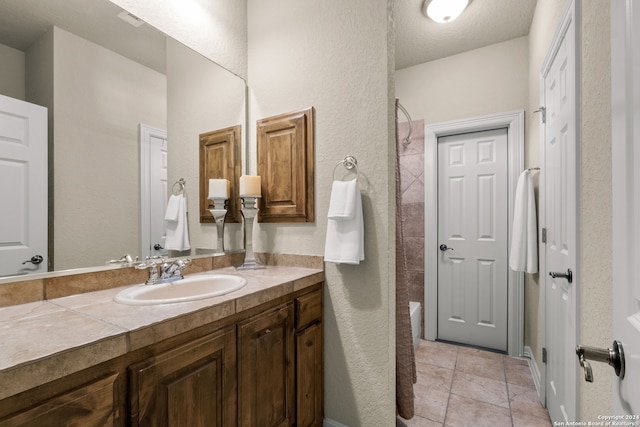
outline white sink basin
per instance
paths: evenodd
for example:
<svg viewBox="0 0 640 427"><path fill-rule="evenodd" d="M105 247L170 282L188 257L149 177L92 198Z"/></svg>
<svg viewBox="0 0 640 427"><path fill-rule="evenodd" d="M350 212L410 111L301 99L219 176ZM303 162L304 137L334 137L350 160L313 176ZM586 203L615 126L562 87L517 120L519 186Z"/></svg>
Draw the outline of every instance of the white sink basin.
<svg viewBox="0 0 640 427"><path fill-rule="evenodd" d="M151 285L142 284L133 286L122 291L117 294L114 299L116 302L131 305L148 305L174 303L198 300L226 294L233 292L240 289L246 285L247 281L243 278L238 276L223 274L197 274L174 282Z"/></svg>

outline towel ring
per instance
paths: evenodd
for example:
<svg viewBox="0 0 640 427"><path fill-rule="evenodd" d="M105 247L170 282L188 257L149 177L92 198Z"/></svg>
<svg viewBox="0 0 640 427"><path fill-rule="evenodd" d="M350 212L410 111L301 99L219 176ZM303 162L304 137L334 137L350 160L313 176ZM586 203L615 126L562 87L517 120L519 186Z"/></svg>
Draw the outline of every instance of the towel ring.
<svg viewBox="0 0 640 427"><path fill-rule="evenodd" d="M359 170L357 164L357 159L353 156L349 155L335 165L332 175L332 176L335 181L335 174L336 170L339 165L343 164L344 166L347 170L351 170L355 168L356 172L356 181L359 177Z"/></svg>
<svg viewBox="0 0 640 427"><path fill-rule="evenodd" d="M172 188L172 192L174 195L178 195L182 192L184 192L186 181L183 179L185 178L181 178L173 184ZM180 186L179 187L176 191L176 185Z"/></svg>

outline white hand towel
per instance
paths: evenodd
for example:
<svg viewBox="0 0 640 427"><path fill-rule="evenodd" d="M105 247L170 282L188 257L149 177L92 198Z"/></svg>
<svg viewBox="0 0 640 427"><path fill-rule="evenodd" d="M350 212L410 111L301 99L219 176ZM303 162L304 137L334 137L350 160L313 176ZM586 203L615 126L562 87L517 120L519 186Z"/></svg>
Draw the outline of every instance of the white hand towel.
<svg viewBox="0 0 640 427"><path fill-rule="evenodd" d="M167 220L167 225L165 245L165 249L170 250L184 251L190 249L187 216L187 200L185 194L179 195L172 195L168 203L168 209L172 203L177 203L178 207L178 214L176 220ZM177 199L177 202L175 200L172 202L173 198Z"/></svg>
<svg viewBox="0 0 640 427"><path fill-rule="evenodd" d="M168 202L164 219L168 221L177 221L178 219L180 205L181 201L181 197L172 194Z"/></svg>
<svg viewBox="0 0 640 427"><path fill-rule="evenodd" d="M509 264L512 270L517 271L523 271L529 273L538 273L538 267L537 222L537 216L532 177L530 171L526 170L519 176L516 189L514 217L512 235L511 250Z"/></svg>
<svg viewBox="0 0 640 427"><path fill-rule="evenodd" d="M364 260L364 226L361 195L360 191L355 187L353 194L354 213L352 219L340 219L328 218L324 260L328 262L340 263L357 265ZM332 199L334 189L342 190L341 186L332 186Z"/></svg>
<svg viewBox="0 0 640 427"><path fill-rule="evenodd" d="M349 181L333 181L329 209L328 214L328 218L333 219L354 219L356 204L357 180L354 179Z"/></svg>

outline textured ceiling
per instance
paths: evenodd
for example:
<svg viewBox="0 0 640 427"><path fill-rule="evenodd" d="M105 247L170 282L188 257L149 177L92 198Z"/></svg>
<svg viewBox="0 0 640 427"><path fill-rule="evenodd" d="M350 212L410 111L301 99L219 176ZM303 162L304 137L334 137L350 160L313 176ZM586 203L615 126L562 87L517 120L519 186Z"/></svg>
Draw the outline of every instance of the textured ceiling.
<svg viewBox="0 0 640 427"><path fill-rule="evenodd" d="M537 0L472 0L459 18L447 24L439 24L426 17L422 12L423 0L398 0L395 14L396 32L396 69L401 69L438 59L523 36L528 35Z"/></svg>
<svg viewBox="0 0 640 427"><path fill-rule="evenodd" d="M136 29L116 16L122 9L107 0L0 0L0 43L23 51L42 36L53 25L57 26L143 64L160 72L165 71L165 35L146 24Z"/></svg>
<svg viewBox="0 0 640 427"><path fill-rule="evenodd" d="M115 16L121 9L106 0L0 0L0 43L22 50L26 49L53 24L131 58L159 71L164 71L164 35L147 25L136 29ZM461 16L451 23L445 24L435 23L421 13L423 0L397 0L395 20L396 24L396 70L512 39L528 34L535 7L536 0L472 0ZM115 33L106 29L118 28Z"/></svg>

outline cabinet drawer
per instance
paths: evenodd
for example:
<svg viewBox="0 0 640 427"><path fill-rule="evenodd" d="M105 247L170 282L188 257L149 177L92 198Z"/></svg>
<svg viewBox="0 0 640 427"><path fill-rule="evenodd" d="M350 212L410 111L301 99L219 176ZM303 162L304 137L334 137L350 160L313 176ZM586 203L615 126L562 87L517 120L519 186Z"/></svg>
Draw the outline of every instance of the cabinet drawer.
<svg viewBox="0 0 640 427"><path fill-rule="evenodd" d="M114 373L108 376L83 385L78 388L57 395L46 401L37 403L34 407L25 411L0 420L0 425L4 427L20 426L25 427L36 427L60 425L92 426L113 426L119 424L118 379L120 374Z"/></svg>
<svg viewBox="0 0 640 427"><path fill-rule="evenodd" d="M302 329L311 324L322 319L322 290L318 290L299 297L295 301L295 326L297 330Z"/></svg>

